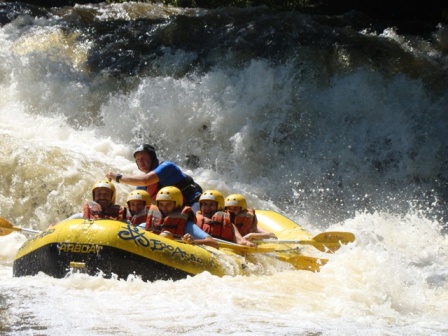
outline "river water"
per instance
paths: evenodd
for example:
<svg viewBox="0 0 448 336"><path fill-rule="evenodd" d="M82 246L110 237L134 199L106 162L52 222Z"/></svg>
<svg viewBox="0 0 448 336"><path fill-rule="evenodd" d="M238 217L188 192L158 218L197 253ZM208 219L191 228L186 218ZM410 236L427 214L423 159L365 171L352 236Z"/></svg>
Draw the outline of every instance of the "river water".
<svg viewBox="0 0 448 336"><path fill-rule="evenodd" d="M27 236L16 232L0 238L0 335L127 335L159 333L165 335L442 335L448 334L448 244L445 234L447 209L448 153L448 30L442 24L426 35L410 36L382 23L368 24L357 12L335 17L271 12L265 9L221 9L211 11L173 8L146 4L89 5L40 11L24 7L5 7L10 20L0 27L0 215L17 226L40 230L79 211L83 200L91 196L91 185L109 170L138 173L132 158L132 146L142 142L154 144L161 158L176 162L205 188L219 189L225 194L243 192L252 208L278 210L315 234L325 230L353 231L358 240L325 257L331 260L319 273L294 270L280 262L263 262L251 276L217 278L206 273L179 281L142 282L138 277L121 280L70 274L64 279L53 279L43 274L25 278L12 278L12 260ZM117 199L122 205L131 187L119 184Z"/></svg>

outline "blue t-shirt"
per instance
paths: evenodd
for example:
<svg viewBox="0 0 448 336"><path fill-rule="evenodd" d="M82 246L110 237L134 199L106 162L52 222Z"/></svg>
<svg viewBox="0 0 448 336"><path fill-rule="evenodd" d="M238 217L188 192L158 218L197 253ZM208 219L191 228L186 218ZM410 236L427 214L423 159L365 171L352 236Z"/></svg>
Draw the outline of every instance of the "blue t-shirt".
<svg viewBox="0 0 448 336"><path fill-rule="evenodd" d="M170 186L174 185L184 179L186 176L180 169L177 165L172 162L164 161L155 169L152 171L159 177L159 183L164 186Z"/></svg>
<svg viewBox="0 0 448 336"><path fill-rule="evenodd" d="M187 177L181 170L177 165L172 162L164 161L155 169L152 171L157 175L159 180L159 184L161 187L170 186L174 186L181 181ZM182 192L187 201L190 206L195 206L195 211L198 210L198 205L194 204L197 203L197 199L202 192L196 191L186 196L184 192ZM135 189L140 189L147 190L147 186L143 187L138 187Z"/></svg>
<svg viewBox="0 0 448 336"><path fill-rule="evenodd" d="M194 240L195 239L204 239L209 236L209 235L200 228L197 225L190 221L189 220L186 224L184 231L184 233L190 233Z"/></svg>

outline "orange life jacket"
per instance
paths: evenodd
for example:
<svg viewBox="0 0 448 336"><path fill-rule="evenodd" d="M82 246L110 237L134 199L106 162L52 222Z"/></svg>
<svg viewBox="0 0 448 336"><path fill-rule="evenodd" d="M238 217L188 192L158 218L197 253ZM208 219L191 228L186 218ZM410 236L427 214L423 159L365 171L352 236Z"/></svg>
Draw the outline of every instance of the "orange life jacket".
<svg viewBox="0 0 448 336"><path fill-rule="evenodd" d="M128 211L129 215L127 218L128 221L133 225L138 226L139 224L146 223L148 213L149 209L149 206L147 206L143 209L137 214L130 216L130 210L129 213Z"/></svg>
<svg viewBox="0 0 448 336"><path fill-rule="evenodd" d="M208 218L203 216L201 212L202 211L197 211L196 214L197 223L196 223L201 229L205 231L204 228L205 228L204 224L211 220Z"/></svg>
<svg viewBox="0 0 448 336"><path fill-rule="evenodd" d="M151 205L148 210L145 230L153 232L158 234L164 231L168 231L172 233L176 236L183 236L185 232L185 227L187 222L190 221L196 223L196 218L193 211L190 207L186 206L181 209L176 210L164 218L162 218L162 214L159 209L156 205Z"/></svg>
<svg viewBox="0 0 448 336"><path fill-rule="evenodd" d="M213 237L222 239L233 242L235 235L229 214L223 211L219 211L214 214L211 219L204 217L200 211L196 212L197 221L197 225L204 231L209 234Z"/></svg>
<svg viewBox="0 0 448 336"><path fill-rule="evenodd" d="M233 223L238 229L242 236L244 236L254 231L253 230L252 228L257 225L257 219L255 214L255 210L251 209L246 209L248 210L243 211L236 216L231 216L231 219L233 219Z"/></svg>
<svg viewBox="0 0 448 336"><path fill-rule="evenodd" d="M126 217L126 208L124 208L119 205L115 204L110 206L104 210L99 213L92 213L88 204L84 204L83 209L83 218L92 219L109 219L121 221Z"/></svg>

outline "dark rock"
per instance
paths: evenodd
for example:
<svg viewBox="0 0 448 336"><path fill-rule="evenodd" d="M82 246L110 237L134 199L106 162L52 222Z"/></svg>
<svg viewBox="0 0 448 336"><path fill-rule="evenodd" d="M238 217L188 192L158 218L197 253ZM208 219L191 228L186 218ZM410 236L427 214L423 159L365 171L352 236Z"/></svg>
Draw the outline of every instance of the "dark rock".
<svg viewBox="0 0 448 336"><path fill-rule="evenodd" d="M12 21L21 15L40 16L44 16L47 12L42 9L30 4L15 2L7 2L3 3L0 3L0 27Z"/></svg>

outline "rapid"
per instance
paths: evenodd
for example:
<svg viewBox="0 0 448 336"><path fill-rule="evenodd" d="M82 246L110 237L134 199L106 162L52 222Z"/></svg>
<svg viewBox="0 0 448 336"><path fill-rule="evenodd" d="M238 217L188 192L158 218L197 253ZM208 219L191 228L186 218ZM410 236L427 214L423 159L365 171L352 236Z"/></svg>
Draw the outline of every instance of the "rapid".
<svg viewBox="0 0 448 336"><path fill-rule="evenodd" d="M134 144L149 143L155 146L161 159L174 161L206 189L218 189L225 195L237 192L245 195L251 208L279 211L314 234L324 231L347 231L356 234L356 241L325 257L331 260L317 273L295 270L282 263L262 263L256 275L219 278L206 273L178 281L144 282L135 277L120 280L70 273L62 280L43 275L21 278L12 277L13 258L28 236L16 232L0 237L0 335L130 335L159 333L165 335L444 335L448 334L448 242L446 238L448 206L448 27L438 24L429 34L409 35L390 25L365 25L363 16L355 12L333 17L254 9L183 9L140 3L86 5L46 10L23 6L2 8L9 20L0 27L0 216L19 227L41 230L80 211L83 200L91 198L91 185L111 170L128 174L139 173L131 155ZM124 205L130 186L117 184L117 201Z"/></svg>

